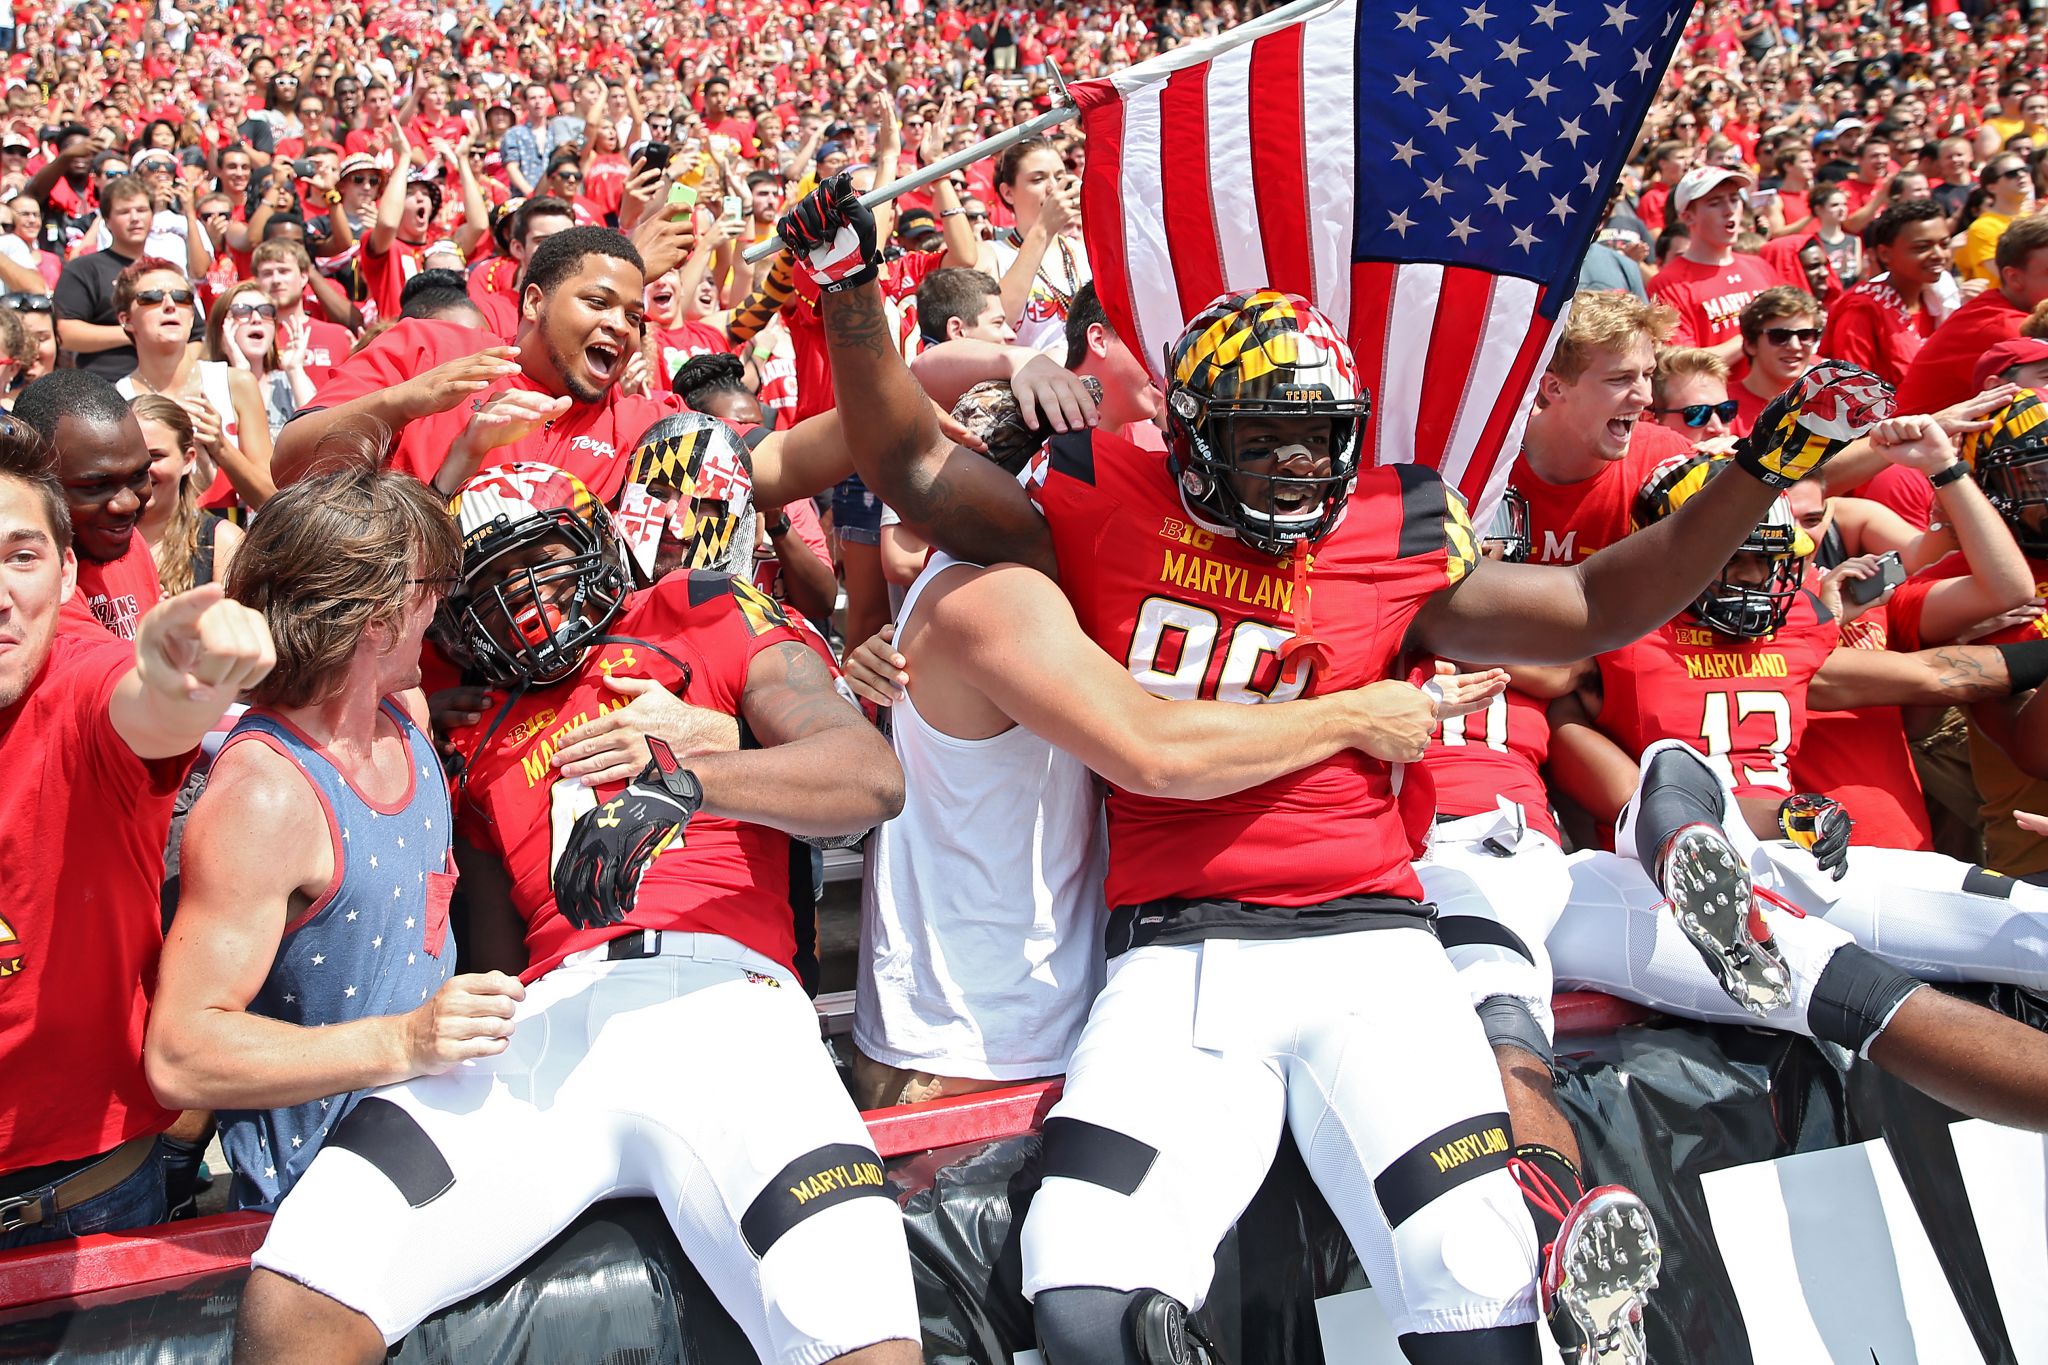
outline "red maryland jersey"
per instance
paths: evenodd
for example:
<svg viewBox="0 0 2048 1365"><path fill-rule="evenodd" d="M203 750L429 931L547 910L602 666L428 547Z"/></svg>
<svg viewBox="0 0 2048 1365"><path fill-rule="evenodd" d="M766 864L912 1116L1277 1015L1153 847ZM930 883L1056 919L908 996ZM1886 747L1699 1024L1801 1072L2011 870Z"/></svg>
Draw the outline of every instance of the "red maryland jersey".
<svg viewBox="0 0 2048 1365"><path fill-rule="evenodd" d="M1748 640L1724 636L1703 625L1689 613L1629 645L1598 657L1604 695L1598 726L1634 757L1660 739L1677 738L1694 745L1731 778L1737 795L1782 797L1795 791L1789 767L1806 729L1808 684L1838 643L1839 627L1816 596L1802 590L1785 627L1768 638Z"/></svg>
<svg viewBox="0 0 2048 1365"><path fill-rule="evenodd" d="M1511 688L1493 699L1485 710L1443 720L1425 755L1423 765L1435 783L1437 814L1444 816L1468 816L1496 811L1501 796L1521 805L1527 826L1561 842L1540 770L1547 759L1551 733L1545 703Z"/></svg>
<svg viewBox="0 0 2048 1365"><path fill-rule="evenodd" d="M1410 623L1429 596L1461 580L1475 562L1475 542L1462 503L1424 466L1400 465L1361 472L1341 522L1302 561L1263 554L1191 517L1161 456L1099 430L1057 437L1037 469L1034 493L1050 524L1064 588L1085 631L1155 696L1260 703L1356 687L1388 677ZM1110 854L1106 899L1113 908L1169 898L1301 907L1361 894L1420 898L1387 764L1350 750L1262 786L1203 802L1164 800L1112 789L1108 802ZM1300 633L1328 646L1329 664L1304 663L1292 682L1283 677L1280 653Z"/></svg>
<svg viewBox="0 0 2048 1365"><path fill-rule="evenodd" d="M1645 418L1637 420L1626 454L1589 479L1570 484L1551 484L1537 476L1524 458L1516 468L1512 481L1529 505L1530 562L1570 565L1626 536L1632 530L1631 506L1646 477L1665 459L1692 451L1690 440Z"/></svg>
<svg viewBox="0 0 2048 1365"><path fill-rule="evenodd" d="M502 718L494 714L451 737L468 774L457 803L457 829L473 846L497 853L511 874L513 902L527 924L530 981L567 956L638 928L721 934L787 965L797 951L788 896L788 837L764 826L701 815L690 821L685 837L649 862L632 911L620 925L577 930L555 909L551 873L577 818L621 790L621 783L590 789L574 779L562 780L550 760L578 727L630 699L602 685L604 676L653 678L692 705L738 716L751 659L772 645L807 642L777 606L749 584L712 572L677 573L633 597L572 680L527 692Z"/></svg>

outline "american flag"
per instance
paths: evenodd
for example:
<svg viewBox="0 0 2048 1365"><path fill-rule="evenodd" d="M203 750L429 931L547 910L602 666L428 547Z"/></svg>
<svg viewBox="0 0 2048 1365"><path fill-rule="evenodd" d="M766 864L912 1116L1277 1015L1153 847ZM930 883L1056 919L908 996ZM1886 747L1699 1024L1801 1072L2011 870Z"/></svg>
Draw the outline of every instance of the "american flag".
<svg viewBox="0 0 2048 1365"><path fill-rule="evenodd" d="M1366 0L1288 7L1105 78L1072 86L1088 140L1082 218L1094 279L1111 322L1156 374L1185 321L1221 293L1266 285L1309 297L1348 335L1374 404L1369 434L1378 463L1418 460L1436 467L1485 517L1507 481L1532 396L1581 261L1681 32L1692 0Z"/></svg>

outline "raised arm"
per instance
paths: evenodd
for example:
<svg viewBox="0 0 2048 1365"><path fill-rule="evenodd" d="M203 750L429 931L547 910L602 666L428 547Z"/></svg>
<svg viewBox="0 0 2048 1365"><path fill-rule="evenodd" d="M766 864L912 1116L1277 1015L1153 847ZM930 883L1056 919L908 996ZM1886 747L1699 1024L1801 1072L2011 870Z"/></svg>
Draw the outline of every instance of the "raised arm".
<svg viewBox="0 0 2048 1365"><path fill-rule="evenodd" d="M847 176L835 176L782 219L778 232L801 250L813 252L804 264L828 277L819 302L837 391L862 395L862 421L846 424L845 433L853 463L870 489L898 512L905 524L933 544L974 563L1015 562L1056 573L1050 535L1041 517L1016 481L978 455L955 446L943 436L933 406L901 358L876 279L878 258L872 217L858 203ZM857 269L842 269L858 253ZM852 246L834 242L850 235Z"/></svg>
<svg viewBox="0 0 2048 1365"><path fill-rule="evenodd" d="M136 666L117 683L109 702L109 720L125 744L145 761L192 752L242 692L265 676L276 663L273 644L263 616L225 598L218 583L196 588L160 603L141 618L135 642Z"/></svg>

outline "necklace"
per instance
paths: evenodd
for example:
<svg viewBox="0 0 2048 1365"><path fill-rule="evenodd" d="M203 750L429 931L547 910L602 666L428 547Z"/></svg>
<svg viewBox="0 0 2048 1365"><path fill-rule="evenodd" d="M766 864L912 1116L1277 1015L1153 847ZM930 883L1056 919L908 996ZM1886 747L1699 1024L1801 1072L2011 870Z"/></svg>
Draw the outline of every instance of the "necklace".
<svg viewBox="0 0 2048 1365"><path fill-rule="evenodd" d="M1071 311L1072 302L1079 288L1078 267L1070 244L1063 235L1054 239L1054 244L1058 247L1067 284L1064 290L1045 274L1043 256L1034 278L1057 303L1059 316L1066 317ZM1021 249L1022 236L1014 226L1009 233L1009 241L1013 247Z"/></svg>

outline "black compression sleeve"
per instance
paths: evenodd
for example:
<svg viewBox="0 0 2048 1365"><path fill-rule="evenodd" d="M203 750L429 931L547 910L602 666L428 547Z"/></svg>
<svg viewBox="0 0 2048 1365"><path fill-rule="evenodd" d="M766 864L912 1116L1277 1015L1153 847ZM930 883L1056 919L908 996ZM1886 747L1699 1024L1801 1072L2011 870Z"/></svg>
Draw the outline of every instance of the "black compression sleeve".
<svg viewBox="0 0 2048 1365"><path fill-rule="evenodd" d="M2035 689L2048 680L2048 638L1994 646L2004 659L2011 681L2011 691L2015 694Z"/></svg>

